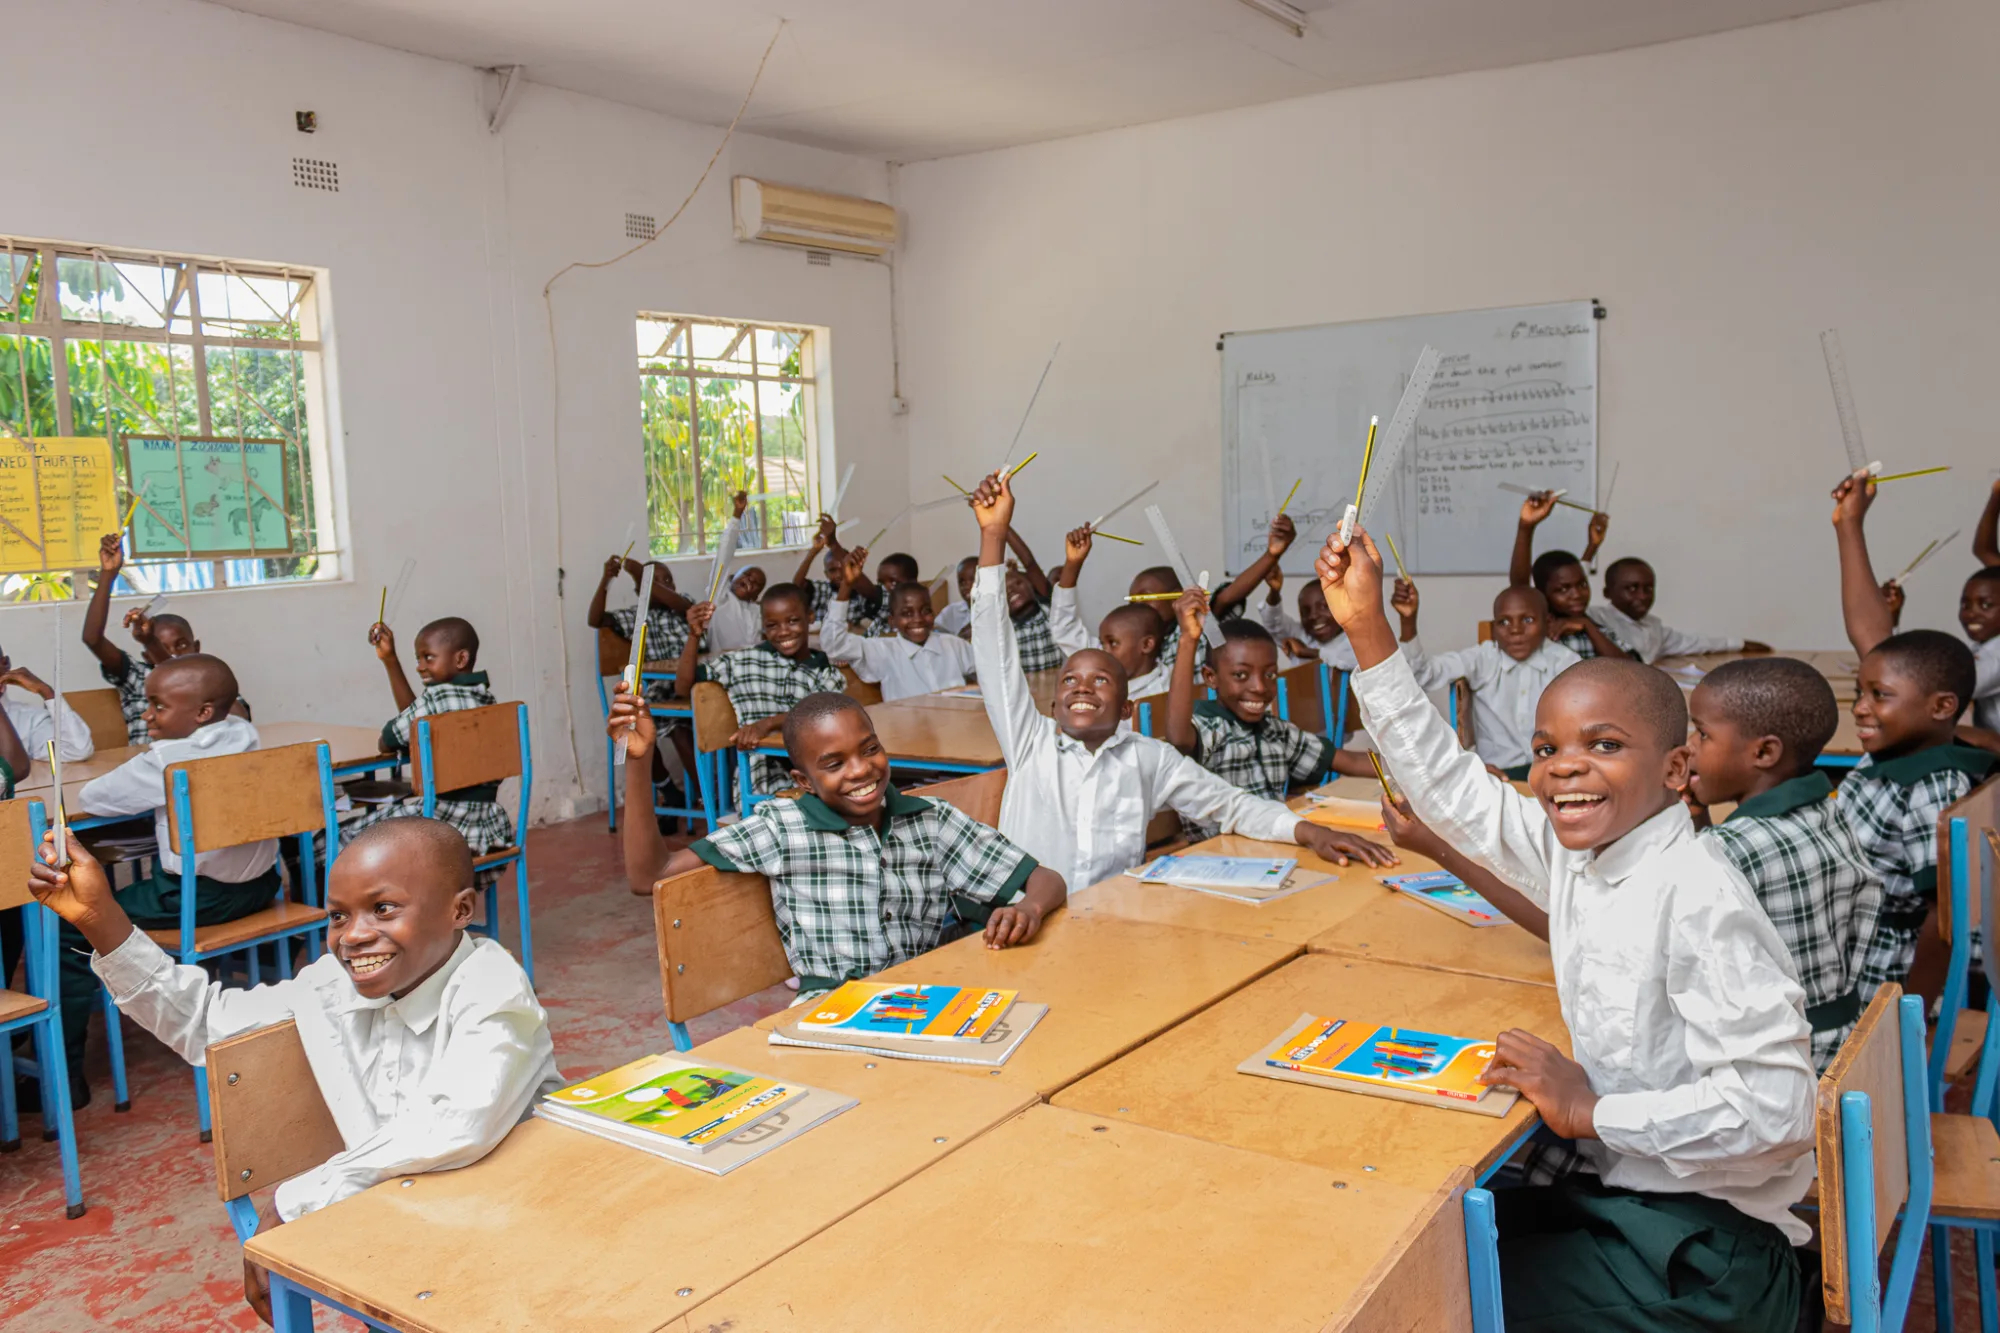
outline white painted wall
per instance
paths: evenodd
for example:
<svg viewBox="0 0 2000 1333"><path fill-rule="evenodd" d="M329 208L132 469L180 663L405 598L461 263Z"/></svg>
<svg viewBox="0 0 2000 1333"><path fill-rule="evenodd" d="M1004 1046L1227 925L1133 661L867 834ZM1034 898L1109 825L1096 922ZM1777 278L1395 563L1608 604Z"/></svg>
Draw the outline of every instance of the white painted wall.
<svg viewBox="0 0 2000 1333"><path fill-rule="evenodd" d="M1603 301L1602 464L1623 463L1608 555L1641 554L1656 563L1667 622L1802 647L1843 645L1827 495L1844 462L1816 333L1840 326L1868 440L1891 470L1950 462L1952 475L1884 488L1871 527L1887 574L1954 525L1968 529L1957 550L1916 579L1906 624L1954 628L1958 582L1973 566L1966 547L1997 457L1986 402L1999 352L2000 267L1992 256L2000 180L1988 167L2000 111L2000 11L1985 0L1891 0L1803 20L1593 58L1360 90L903 168L900 199L911 220L902 273L912 488L921 495L996 465L1052 341L1064 346L1024 442L1045 452L1023 481L1020 527L1044 559L1060 559L1060 533L1151 476L1194 564L1220 564L1218 332L1597 296ZM1469 643L1499 580L1424 579L1426 641L1445 647ZM1085 607L1100 612L1158 552L1101 547L1085 577ZM950 511L924 518L925 563L977 549L970 521Z"/></svg>
<svg viewBox="0 0 2000 1333"><path fill-rule="evenodd" d="M632 316L644 308L830 326L839 453L890 509L905 502L905 454L891 399L887 270L859 262L810 269L798 254L731 240L726 187L735 172L884 197L883 164L742 136L722 156L702 193L667 237L615 269L572 272L555 290L556 334L562 357L560 463L552 441L550 343L540 292L563 264L618 254L626 210L669 216L709 158L721 132L530 85L499 138L486 132L483 77L474 71L184 0L8 0L3 21L9 50L94 55L17 61L8 89L15 104L60 107L13 140L0 186L0 232L317 266L328 270L350 549L346 582L177 597L207 648L231 661L261 718L376 724L394 709L364 636L380 591L409 556L418 561L398 626L405 643L431 617L463 613L480 629L496 693L532 704L538 798L546 812L582 789L601 799L604 784L593 637L582 621L602 561L643 509ZM46 664L54 621L47 607L0 607L0 640L19 662ZM334 196L294 188L288 159L296 153L336 160L342 187ZM74 636L79 607L65 613L67 687L100 684ZM293 111L317 110L320 133L297 134Z"/></svg>

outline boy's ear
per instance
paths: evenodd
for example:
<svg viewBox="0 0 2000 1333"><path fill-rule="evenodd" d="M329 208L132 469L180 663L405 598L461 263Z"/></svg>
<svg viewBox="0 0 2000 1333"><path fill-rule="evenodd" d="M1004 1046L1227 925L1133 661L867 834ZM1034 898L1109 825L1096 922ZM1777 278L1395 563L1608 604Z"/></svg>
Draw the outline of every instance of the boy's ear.
<svg viewBox="0 0 2000 1333"><path fill-rule="evenodd" d="M1929 714L1934 721L1955 721L1963 711L1963 704L1953 691L1940 691L1932 694L1928 702Z"/></svg>
<svg viewBox="0 0 2000 1333"><path fill-rule="evenodd" d="M454 892L451 905L451 921L454 929L462 929L468 926L473 917L477 902L477 889L473 886L464 886Z"/></svg>
<svg viewBox="0 0 2000 1333"><path fill-rule="evenodd" d="M1119 716L1121 721L1128 721L1135 715L1136 706L1128 696L1121 705Z"/></svg>
<svg viewBox="0 0 2000 1333"><path fill-rule="evenodd" d="M1691 748L1685 744L1675 747L1667 753L1664 777L1664 785L1669 788L1677 795L1687 785L1689 764L1691 757Z"/></svg>
<svg viewBox="0 0 2000 1333"><path fill-rule="evenodd" d="M811 782L807 774L796 767L787 766L794 786L817 794L817 790Z"/></svg>
<svg viewBox="0 0 2000 1333"><path fill-rule="evenodd" d="M1769 771L1780 766L1787 757L1783 740L1775 735L1766 735L1756 738L1752 743L1750 749L1750 757L1753 767L1763 771Z"/></svg>
<svg viewBox="0 0 2000 1333"><path fill-rule="evenodd" d="M1212 688L1215 684L1217 679L1215 671L1211 664L1204 662L1199 669L1199 674L1198 678L1201 683Z"/></svg>

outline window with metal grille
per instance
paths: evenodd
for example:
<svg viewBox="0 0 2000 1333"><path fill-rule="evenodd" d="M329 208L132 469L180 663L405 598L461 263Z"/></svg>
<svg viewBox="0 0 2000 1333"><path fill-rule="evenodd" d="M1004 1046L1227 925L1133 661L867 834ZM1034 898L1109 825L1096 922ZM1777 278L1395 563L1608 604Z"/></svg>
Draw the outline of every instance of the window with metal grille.
<svg viewBox="0 0 2000 1333"><path fill-rule="evenodd" d="M117 592L180 591L337 576L332 488L318 312L321 275L312 269L104 249L55 241L0 236L0 445L40 464L70 439L103 453L107 441L127 562ZM25 536L0 544L0 598L44 600L86 595L96 560L26 559ZM49 487L40 484L38 519L47 527ZM0 525L11 529L6 497L0 495ZM80 534L92 552L101 533Z"/></svg>
<svg viewBox="0 0 2000 1333"><path fill-rule="evenodd" d="M816 395L827 387L814 378L815 329L643 313L637 319L642 431L651 552L662 557L710 553L719 543L737 491L750 496L740 547L768 549L808 545L816 525L820 455L816 433Z"/></svg>

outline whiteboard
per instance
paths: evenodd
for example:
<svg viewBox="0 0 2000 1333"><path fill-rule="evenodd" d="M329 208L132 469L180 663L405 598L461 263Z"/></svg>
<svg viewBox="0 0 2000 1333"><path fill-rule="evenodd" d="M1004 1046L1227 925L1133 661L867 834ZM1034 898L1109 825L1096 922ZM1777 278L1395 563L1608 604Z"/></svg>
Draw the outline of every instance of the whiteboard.
<svg viewBox="0 0 2000 1333"><path fill-rule="evenodd" d="M1440 367L1384 496L1369 521L1372 533L1391 532L1412 574L1505 574L1524 496L1499 489L1499 482L1568 489L1570 499L1596 504L1597 328L1593 302L1583 301L1227 334L1221 339L1224 531L1230 569L1240 571L1264 551L1269 522L1295 481L1303 479L1288 510L1300 533L1283 564L1288 574L1307 575L1322 543L1353 499L1371 414L1388 425L1414 362L1427 342L1441 353ZM1536 549L1583 548L1587 514L1560 506L1537 533Z"/></svg>

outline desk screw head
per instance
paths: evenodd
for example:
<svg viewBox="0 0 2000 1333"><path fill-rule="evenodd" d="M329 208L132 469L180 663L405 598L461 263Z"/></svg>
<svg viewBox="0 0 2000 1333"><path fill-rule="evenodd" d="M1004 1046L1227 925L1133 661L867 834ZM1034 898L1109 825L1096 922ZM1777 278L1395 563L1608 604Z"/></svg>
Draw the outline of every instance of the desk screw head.
<svg viewBox="0 0 2000 1333"><path fill-rule="evenodd" d="M690 1287L678 1288L676 1294L679 1297L687 1297L692 1295L694 1289Z"/></svg>
<svg viewBox="0 0 2000 1333"><path fill-rule="evenodd" d="M685 970L685 964L678 964L676 968L677 974L684 974Z"/></svg>
<svg viewBox="0 0 2000 1333"><path fill-rule="evenodd" d="M1096 1125L1092 1127L1093 1132L1100 1133L1108 1132L1108 1126L1104 1125Z"/></svg>
<svg viewBox="0 0 2000 1333"><path fill-rule="evenodd" d="M238 1073L230 1073L227 1077L226 1082L230 1085L235 1085L239 1082L240 1076Z"/></svg>
<svg viewBox="0 0 2000 1333"><path fill-rule="evenodd" d="M401 1187L407 1189L413 1187L414 1181L411 1179L404 1179L401 1183Z"/></svg>
<svg viewBox="0 0 2000 1333"><path fill-rule="evenodd" d="M1342 1181L1336 1181L1332 1183L1332 1188L1336 1190L1343 1190L1347 1188L1346 1182Z"/></svg>
<svg viewBox="0 0 2000 1333"><path fill-rule="evenodd" d="M942 1145L949 1141L947 1137L943 1136L934 1137L933 1143Z"/></svg>
<svg viewBox="0 0 2000 1333"><path fill-rule="evenodd" d="M239 1172L239 1178L246 1181L250 1179L253 1172L249 1169L244 1169Z"/></svg>
<svg viewBox="0 0 2000 1333"><path fill-rule="evenodd" d="M876 1062L864 1062L864 1069L873 1069L877 1067Z"/></svg>
<svg viewBox="0 0 2000 1333"><path fill-rule="evenodd" d="M1364 1165L1364 1172L1374 1172L1378 1169L1371 1165Z"/></svg>
<svg viewBox="0 0 2000 1333"><path fill-rule="evenodd" d="M416 1299L421 1301L430 1299L434 1293L430 1290L424 1290L416 1293Z"/></svg>
<svg viewBox="0 0 2000 1333"><path fill-rule="evenodd" d="M681 928L682 923L681 919L673 919L672 928L677 929Z"/></svg>

